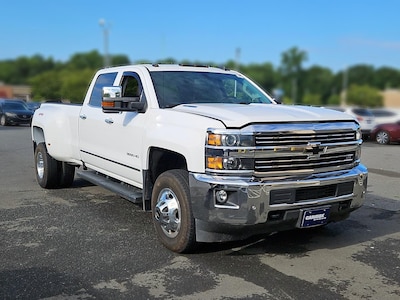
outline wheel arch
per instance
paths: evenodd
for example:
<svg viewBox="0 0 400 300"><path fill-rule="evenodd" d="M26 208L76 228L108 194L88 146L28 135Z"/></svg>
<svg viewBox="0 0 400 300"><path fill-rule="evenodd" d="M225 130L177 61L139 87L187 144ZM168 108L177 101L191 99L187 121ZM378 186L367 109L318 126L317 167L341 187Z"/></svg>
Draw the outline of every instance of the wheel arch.
<svg viewBox="0 0 400 300"><path fill-rule="evenodd" d="M185 156L177 152L157 147L151 147L148 152L148 169L144 172L143 177L144 183L143 190L144 194L143 196L144 204L143 208L146 210L151 210L151 197L154 184L156 180L160 175L166 171L174 169L182 169L187 171L187 162Z"/></svg>
<svg viewBox="0 0 400 300"><path fill-rule="evenodd" d="M34 150L36 149L37 145L41 143L45 143L45 137L43 129L39 127L35 126L33 127L32 128L32 137Z"/></svg>

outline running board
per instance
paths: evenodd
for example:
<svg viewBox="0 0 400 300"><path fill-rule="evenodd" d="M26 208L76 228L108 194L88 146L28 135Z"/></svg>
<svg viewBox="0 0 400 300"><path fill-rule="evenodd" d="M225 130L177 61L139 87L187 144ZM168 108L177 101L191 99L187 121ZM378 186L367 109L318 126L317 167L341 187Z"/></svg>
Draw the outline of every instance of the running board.
<svg viewBox="0 0 400 300"><path fill-rule="evenodd" d="M142 190L126 184L119 181L116 181L100 173L93 171L87 171L77 170L76 174L83 179L88 181L96 185L101 186L117 194L123 198L132 202L136 204L142 204Z"/></svg>

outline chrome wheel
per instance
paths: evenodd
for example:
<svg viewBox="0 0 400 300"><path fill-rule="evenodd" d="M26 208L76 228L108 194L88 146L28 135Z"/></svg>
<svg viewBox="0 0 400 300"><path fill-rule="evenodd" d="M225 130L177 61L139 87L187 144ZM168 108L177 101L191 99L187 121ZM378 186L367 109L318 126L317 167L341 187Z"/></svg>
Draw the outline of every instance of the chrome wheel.
<svg viewBox="0 0 400 300"><path fill-rule="evenodd" d="M163 231L168 237L173 238L177 236L179 232L181 225L181 211L178 199L174 193L171 189L165 188L160 193L156 204L154 216L156 220L160 225Z"/></svg>
<svg viewBox="0 0 400 300"><path fill-rule="evenodd" d="M152 191L151 204L153 215L153 221L159 240L169 249L178 253L187 253L193 251L196 245L195 226L195 220L192 214L190 192L188 178L188 171L180 169L175 169L166 171L157 177Z"/></svg>
<svg viewBox="0 0 400 300"><path fill-rule="evenodd" d="M37 155L36 170L37 168L37 176L41 179L43 179L44 173L44 160L43 156L41 152L38 152Z"/></svg>
<svg viewBox="0 0 400 300"><path fill-rule="evenodd" d="M36 148L34 153L36 178L40 186L44 188L53 188L57 187L59 180L58 172L57 167L57 161L48 154L46 147L44 143L39 143Z"/></svg>
<svg viewBox="0 0 400 300"><path fill-rule="evenodd" d="M390 136L389 136L388 132L384 131L379 131L376 136L376 139L377 143L382 144L388 144L390 140Z"/></svg>

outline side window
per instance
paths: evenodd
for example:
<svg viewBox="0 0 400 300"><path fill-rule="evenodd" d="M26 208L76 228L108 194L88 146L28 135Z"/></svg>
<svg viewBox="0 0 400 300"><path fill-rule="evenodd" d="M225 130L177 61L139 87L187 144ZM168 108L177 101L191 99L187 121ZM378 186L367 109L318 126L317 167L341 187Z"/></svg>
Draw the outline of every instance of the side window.
<svg viewBox="0 0 400 300"><path fill-rule="evenodd" d="M122 81L122 96L125 97L139 97L140 95L140 87L138 82L136 78L134 77L128 76L124 76L123 80Z"/></svg>
<svg viewBox="0 0 400 300"><path fill-rule="evenodd" d="M140 101L146 101L142 86L140 79L140 78L136 73L132 72L125 72L123 75L121 82L122 90L122 96L125 97L137 97L139 102Z"/></svg>
<svg viewBox="0 0 400 300"><path fill-rule="evenodd" d="M117 75L116 71L115 73L108 73L99 75L93 88L89 103L89 105L97 107L101 107L102 93L102 88L106 86L113 86L114 81Z"/></svg>

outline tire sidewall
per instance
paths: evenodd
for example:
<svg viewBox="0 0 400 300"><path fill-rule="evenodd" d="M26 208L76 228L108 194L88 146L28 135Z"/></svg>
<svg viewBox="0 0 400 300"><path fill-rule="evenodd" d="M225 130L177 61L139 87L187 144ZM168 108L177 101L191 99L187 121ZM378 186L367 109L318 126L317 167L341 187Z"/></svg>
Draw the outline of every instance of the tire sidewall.
<svg viewBox="0 0 400 300"><path fill-rule="evenodd" d="M39 185L43 188L52 188L56 187L58 182L57 173L57 161L50 156L47 151L46 147L44 143L39 143L36 148L34 154L35 170L36 178ZM38 169L38 158L41 153L43 160L43 169L44 167L43 177L39 176Z"/></svg>
<svg viewBox="0 0 400 300"><path fill-rule="evenodd" d="M63 188L66 188L71 186L73 182L75 173L75 167L64 162L58 162L59 165L58 166L59 186Z"/></svg>
<svg viewBox="0 0 400 300"><path fill-rule="evenodd" d="M165 247L175 252L181 253L186 252L190 252L195 242L195 231L194 220L191 207L190 199L190 195L187 175L187 171L183 170L171 170L165 172L158 177L153 188L151 204L152 206L152 213L153 221L158 237ZM155 209L160 193L165 188L172 190L178 200L181 212L180 219L181 217L181 224L179 232L177 236L172 238L166 235L156 219L155 218Z"/></svg>

